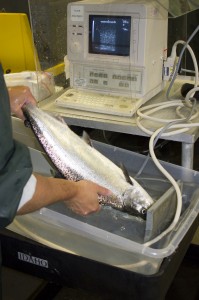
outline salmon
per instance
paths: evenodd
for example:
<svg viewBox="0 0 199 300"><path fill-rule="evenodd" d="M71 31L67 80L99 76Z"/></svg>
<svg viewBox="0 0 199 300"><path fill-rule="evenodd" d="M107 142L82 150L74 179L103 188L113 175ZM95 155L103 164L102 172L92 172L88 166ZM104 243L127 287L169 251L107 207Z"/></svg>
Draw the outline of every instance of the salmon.
<svg viewBox="0 0 199 300"><path fill-rule="evenodd" d="M83 180L89 180L109 189L113 195L104 197L99 196L99 202L104 205L108 205L114 208L140 217L145 218L147 209L154 203L153 199L151 197L134 178L128 176L127 171L119 167L82 138L73 132L66 123L55 116L31 104L26 104L23 108L23 112L35 135L39 141L47 155L56 168L62 175L65 179L76 181Z"/></svg>

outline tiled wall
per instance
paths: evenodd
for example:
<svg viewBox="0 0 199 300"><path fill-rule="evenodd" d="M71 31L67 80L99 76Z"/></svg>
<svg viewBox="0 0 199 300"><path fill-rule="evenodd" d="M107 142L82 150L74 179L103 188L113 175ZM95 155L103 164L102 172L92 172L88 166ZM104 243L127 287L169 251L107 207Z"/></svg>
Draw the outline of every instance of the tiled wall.
<svg viewBox="0 0 199 300"><path fill-rule="evenodd" d="M22 0L18 1L14 0L0 0L0 12L2 9L8 12L26 12L29 16L29 9L28 2L30 3L31 15L34 28L35 40L41 64L44 64L44 68L59 62L66 53L66 7L68 3L74 1L66 0ZM187 39L199 24L199 8L198 10L176 18L169 19L168 36L168 55L170 54L171 48L174 42L180 39L187 40ZM198 61L199 61L199 45L198 41L199 37L199 32L190 44L193 49ZM193 67L191 57L186 53L183 59L183 67L190 69ZM178 47L179 51L182 48Z"/></svg>
<svg viewBox="0 0 199 300"><path fill-rule="evenodd" d="M173 44L176 40L184 40L186 41L199 24L199 9L197 10L177 18L169 19L168 34L168 55L170 54L171 48ZM198 63L199 61L199 42L198 44L199 36L199 31L196 36L193 39L190 44L196 56ZM193 66L192 61L189 54L187 52L183 60L183 67L190 69L193 69ZM179 52L181 48L179 46Z"/></svg>

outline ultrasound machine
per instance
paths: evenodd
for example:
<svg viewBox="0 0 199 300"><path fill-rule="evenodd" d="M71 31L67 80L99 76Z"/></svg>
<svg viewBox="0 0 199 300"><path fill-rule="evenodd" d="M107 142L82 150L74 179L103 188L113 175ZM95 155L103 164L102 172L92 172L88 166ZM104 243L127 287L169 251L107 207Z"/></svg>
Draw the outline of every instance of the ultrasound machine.
<svg viewBox="0 0 199 300"><path fill-rule="evenodd" d="M82 1L69 3L67 15L67 58L69 62L70 88L56 100L56 105L80 110L98 112L106 114L124 116L132 116L141 105L158 93L164 88L163 73L163 65L166 54L167 42L167 11L155 1L144 2L140 1L134 2L127 0L121 2L117 0L111 1L86 0Z"/></svg>

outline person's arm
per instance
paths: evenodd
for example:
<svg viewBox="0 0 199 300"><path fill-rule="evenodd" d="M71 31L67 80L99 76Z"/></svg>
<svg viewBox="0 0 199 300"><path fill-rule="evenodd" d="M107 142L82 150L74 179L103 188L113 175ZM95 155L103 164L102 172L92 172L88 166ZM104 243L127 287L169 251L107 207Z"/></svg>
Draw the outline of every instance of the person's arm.
<svg viewBox="0 0 199 300"><path fill-rule="evenodd" d="M48 205L55 203L59 201L64 201L69 208L74 212L78 214L85 215L95 212L99 211L100 207L98 199L98 195L110 195L110 191L90 181L83 180L76 182L71 181L67 180L41 176L35 174L37 181L35 192L32 198L27 202L18 210L17 214L20 215L26 214L37 210Z"/></svg>
<svg viewBox="0 0 199 300"><path fill-rule="evenodd" d="M10 106L8 90L5 83L3 71L1 64L0 65L0 209L0 228L3 228L9 225L13 220L16 214L23 191L24 187L28 181L31 176L32 172L32 166L30 157L28 149L23 145L19 142L13 139L12 131L12 127ZM15 100L13 96L11 99Z"/></svg>

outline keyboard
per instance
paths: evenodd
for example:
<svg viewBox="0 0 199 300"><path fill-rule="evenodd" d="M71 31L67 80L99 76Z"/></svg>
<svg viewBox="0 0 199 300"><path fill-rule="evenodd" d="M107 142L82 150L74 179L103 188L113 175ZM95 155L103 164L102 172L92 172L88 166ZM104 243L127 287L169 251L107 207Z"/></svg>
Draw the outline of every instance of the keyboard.
<svg viewBox="0 0 199 300"><path fill-rule="evenodd" d="M138 108L143 104L143 99L136 99L120 96L115 96L97 93L93 92L83 91L73 89L69 89L54 101L56 105L62 107L91 112L98 113L120 116L129 117L133 116Z"/></svg>

